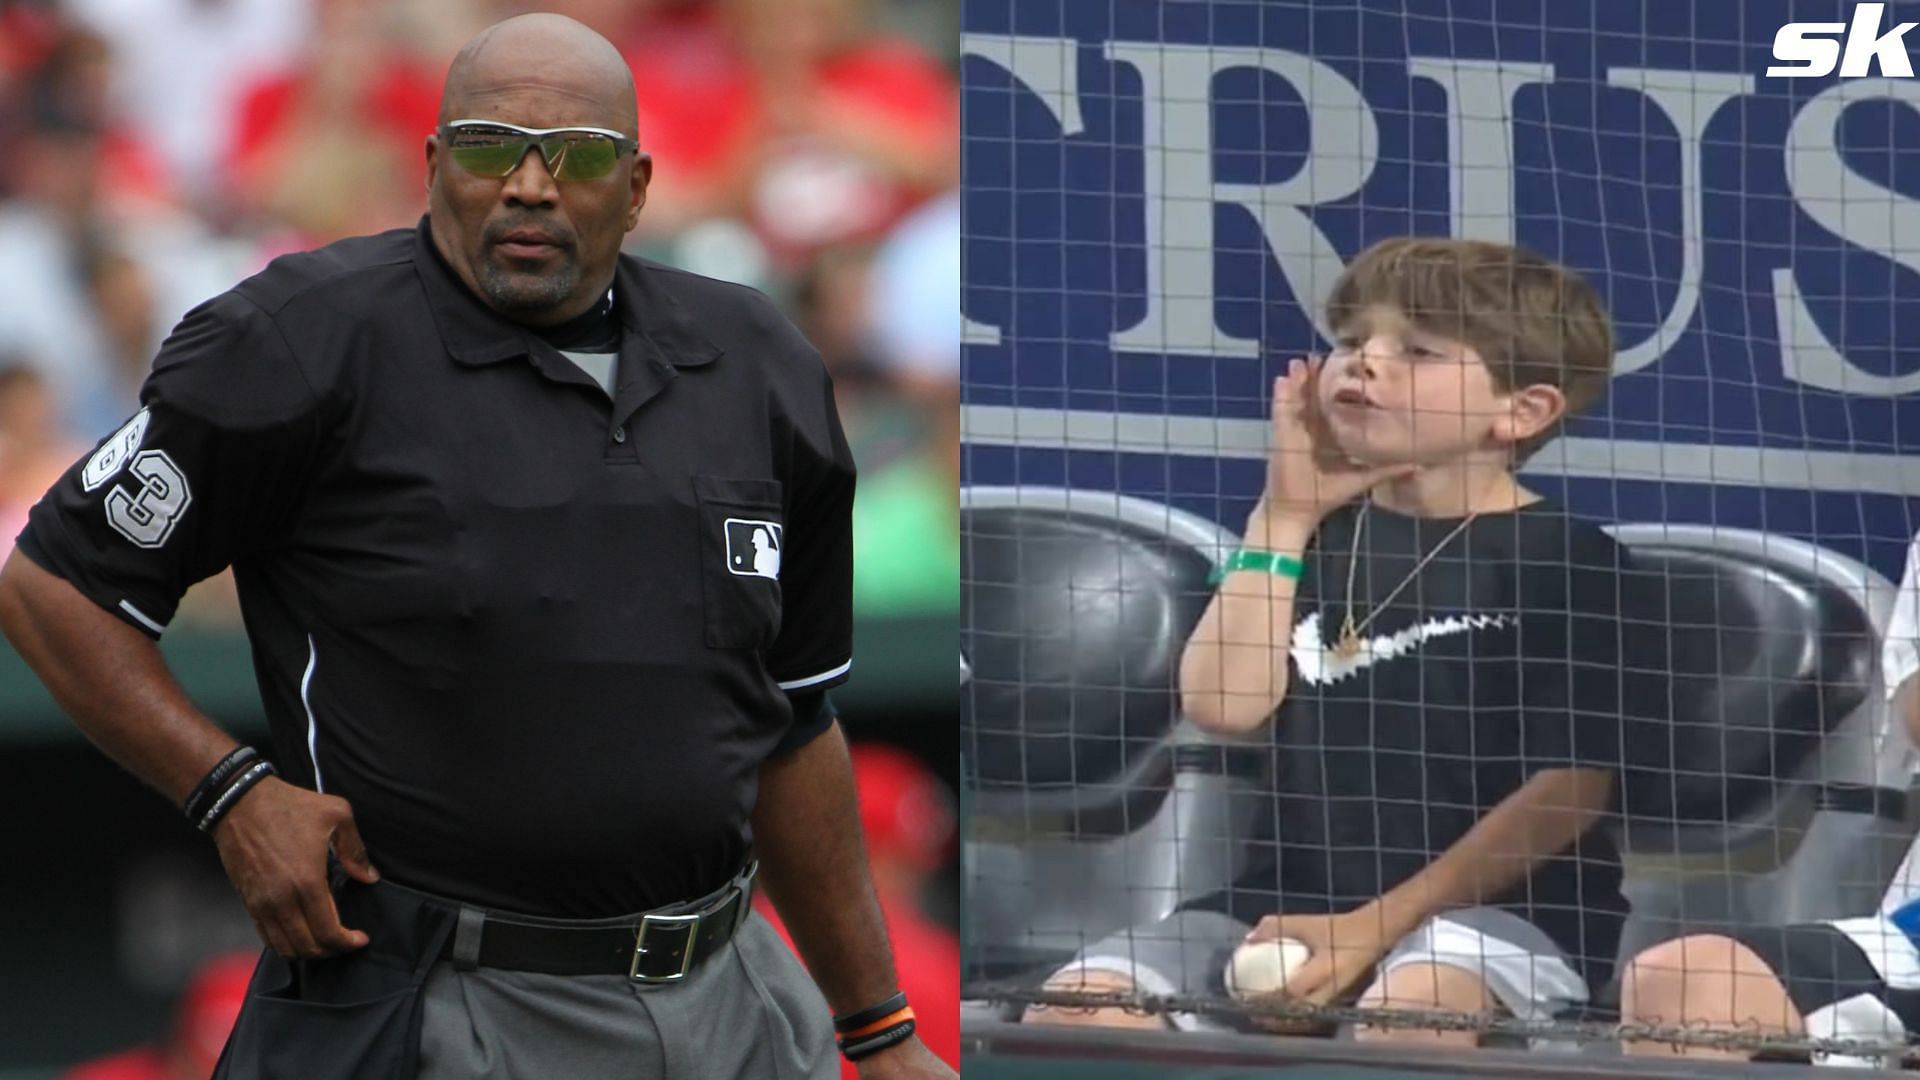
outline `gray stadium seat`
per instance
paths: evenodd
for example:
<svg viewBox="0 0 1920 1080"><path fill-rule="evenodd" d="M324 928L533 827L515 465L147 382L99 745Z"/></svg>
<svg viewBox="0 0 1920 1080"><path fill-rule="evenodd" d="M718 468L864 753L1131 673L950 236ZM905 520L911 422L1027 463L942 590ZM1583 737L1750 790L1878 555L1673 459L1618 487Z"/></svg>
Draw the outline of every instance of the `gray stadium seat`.
<svg viewBox="0 0 1920 1080"><path fill-rule="evenodd" d="M1671 775L1629 777L1623 788L1619 837L1627 861L1626 890L1634 909L1622 940L1622 958L1679 931L1727 923L1768 923L1861 914L1874 909L1910 838L1902 821L1909 751L1904 731L1888 731L1878 675L1878 627L1892 602L1893 586L1869 567L1811 544L1747 530L1685 525L1623 524L1609 529L1632 553L1637 567L1664 577L1668 600L1665 642L1675 681Z"/></svg>
<svg viewBox="0 0 1920 1080"><path fill-rule="evenodd" d="M1266 761L1260 750L1218 743L1177 722L1173 675L1180 649L1212 591L1206 576L1237 539L1209 522L1165 506L1109 493L1060 489L975 487L962 490L963 628L962 746L968 769L969 827L962 854L971 978L1048 970L1107 932L1162 917L1183 901L1227 884L1244 864L1246 834Z"/></svg>

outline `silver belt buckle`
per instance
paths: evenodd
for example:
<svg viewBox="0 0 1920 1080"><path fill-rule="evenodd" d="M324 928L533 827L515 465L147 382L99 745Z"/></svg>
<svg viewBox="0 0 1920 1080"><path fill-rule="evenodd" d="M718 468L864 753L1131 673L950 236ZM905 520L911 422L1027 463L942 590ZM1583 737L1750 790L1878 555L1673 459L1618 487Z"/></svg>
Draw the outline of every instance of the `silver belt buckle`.
<svg viewBox="0 0 1920 1080"><path fill-rule="evenodd" d="M694 962L696 937L703 915L698 913L675 915L647 915L643 917L630 966L630 978L639 982L653 984L678 982L686 978ZM685 940L680 968L676 973L664 975L650 975L641 973L639 969L642 958L646 952L649 931L660 925L685 928Z"/></svg>

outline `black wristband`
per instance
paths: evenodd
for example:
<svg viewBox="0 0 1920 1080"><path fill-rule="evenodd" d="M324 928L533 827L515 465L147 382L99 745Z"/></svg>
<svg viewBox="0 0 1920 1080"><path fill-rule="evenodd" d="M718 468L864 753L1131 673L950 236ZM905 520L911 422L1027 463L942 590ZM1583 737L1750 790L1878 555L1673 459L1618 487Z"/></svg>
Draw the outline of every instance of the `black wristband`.
<svg viewBox="0 0 1920 1080"><path fill-rule="evenodd" d="M248 763L260 755L252 746L241 745L228 753L202 778L183 803L183 811L188 819L197 823L220 793L228 781Z"/></svg>
<svg viewBox="0 0 1920 1080"><path fill-rule="evenodd" d="M835 1017L833 1022L837 1034L843 1034L848 1031L855 1030L873 1023L904 1007L909 1003L905 992L899 992L894 995L874 1005L843 1017Z"/></svg>
<svg viewBox="0 0 1920 1080"><path fill-rule="evenodd" d="M904 1041L915 1033L916 1025L913 1019L907 1020L856 1040L841 1040L840 1047L842 1054L851 1062L857 1062L866 1057Z"/></svg>
<svg viewBox="0 0 1920 1080"><path fill-rule="evenodd" d="M275 774L275 770L270 762L263 759L255 762L235 779L213 802L198 824L200 831L210 833L245 793L267 777Z"/></svg>

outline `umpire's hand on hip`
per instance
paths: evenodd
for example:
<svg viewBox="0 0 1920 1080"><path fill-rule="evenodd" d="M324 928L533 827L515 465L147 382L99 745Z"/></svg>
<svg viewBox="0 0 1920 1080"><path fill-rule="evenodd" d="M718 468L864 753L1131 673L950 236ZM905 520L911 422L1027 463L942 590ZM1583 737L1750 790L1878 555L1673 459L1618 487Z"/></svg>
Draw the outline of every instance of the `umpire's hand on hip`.
<svg viewBox="0 0 1920 1080"><path fill-rule="evenodd" d="M367 934L342 926L329 886L327 860L329 846L350 877L369 885L378 880L355 824L350 805L340 797L316 793L270 776L244 795L212 830L225 869L267 946L289 959L332 956L366 946Z"/></svg>

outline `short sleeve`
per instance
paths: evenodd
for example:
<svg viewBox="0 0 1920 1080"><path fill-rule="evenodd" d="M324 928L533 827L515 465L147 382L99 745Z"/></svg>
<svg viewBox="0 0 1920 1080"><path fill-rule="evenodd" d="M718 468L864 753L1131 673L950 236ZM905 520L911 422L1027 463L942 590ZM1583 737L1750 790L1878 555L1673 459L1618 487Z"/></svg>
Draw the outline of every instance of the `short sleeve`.
<svg viewBox="0 0 1920 1080"><path fill-rule="evenodd" d="M794 433L780 575L782 602L781 630L767 657L767 666L780 687L790 693L824 690L845 681L851 668L853 559L852 513L855 479L854 464L833 401L831 384L820 366L818 397L804 404L792 419ZM820 361L808 350L813 365Z"/></svg>
<svg viewBox="0 0 1920 1080"><path fill-rule="evenodd" d="M1920 671L1920 536L1916 536L1909 548L1903 574L1883 638L1881 663L1885 690L1890 699L1905 681Z"/></svg>
<svg viewBox="0 0 1920 1080"><path fill-rule="evenodd" d="M60 478L32 510L18 546L33 561L72 584L99 606L156 638L170 621L186 588L275 541L298 506L317 443L317 399L269 317L246 299L229 292L190 312L164 343L140 395L141 410Z"/></svg>
<svg viewBox="0 0 1920 1080"><path fill-rule="evenodd" d="M1652 616L1648 578L1634 570L1626 551L1609 540L1596 539L1562 563L1537 566L1526 572L1536 576L1534 586L1521 594L1555 599L1523 609L1519 617L1523 757L1528 773L1555 768L1582 767L1617 770L1634 760L1626 745L1629 734L1644 733L1648 724L1656 724L1665 700L1656 671L1640 644L1655 637L1643 624ZM1564 584L1557 589L1538 575L1564 575Z"/></svg>
<svg viewBox="0 0 1920 1080"><path fill-rule="evenodd" d="M815 691L803 691L789 695L793 711L793 722L768 757L782 757L810 744L829 730L838 717L838 711L827 694Z"/></svg>

